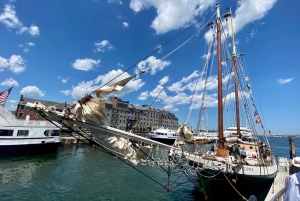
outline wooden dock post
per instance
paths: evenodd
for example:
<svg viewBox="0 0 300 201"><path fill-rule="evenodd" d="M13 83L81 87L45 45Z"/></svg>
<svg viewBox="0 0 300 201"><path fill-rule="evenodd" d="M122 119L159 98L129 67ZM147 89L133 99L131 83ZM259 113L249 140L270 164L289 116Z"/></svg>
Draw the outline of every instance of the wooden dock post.
<svg viewBox="0 0 300 201"><path fill-rule="evenodd" d="M290 153L290 159L294 159L292 158L296 157L296 153L294 144L294 140L292 136L290 136L288 137L289 141Z"/></svg>

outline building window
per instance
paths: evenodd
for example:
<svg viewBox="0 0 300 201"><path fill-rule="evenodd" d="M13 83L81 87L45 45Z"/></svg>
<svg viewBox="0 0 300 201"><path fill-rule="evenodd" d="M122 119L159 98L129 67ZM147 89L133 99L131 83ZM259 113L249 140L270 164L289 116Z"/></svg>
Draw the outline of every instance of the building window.
<svg viewBox="0 0 300 201"><path fill-rule="evenodd" d="M109 113L107 113L107 116L109 116Z"/></svg>
<svg viewBox="0 0 300 201"><path fill-rule="evenodd" d="M18 112L18 117L23 117L24 115L24 113L20 112L19 114Z"/></svg>
<svg viewBox="0 0 300 201"><path fill-rule="evenodd" d="M28 136L29 130L18 130L17 136Z"/></svg>
<svg viewBox="0 0 300 201"><path fill-rule="evenodd" d="M19 110L25 110L25 106L21 105L19 108Z"/></svg>
<svg viewBox="0 0 300 201"><path fill-rule="evenodd" d="M121 108L127 108L128 107L127 104L119 103L116 105Z"/></svg>
<svg viewBox="0 0 300 201"><path fill-rule="evenodd" d="M13 130L0 130L0 136L13 136Z"/></svg>
<svg viewBox="0 0 300 201"><path fill-rule="evenodd" d="M36 119L43 118L39 115L41 114L36 114Z"/></svg>

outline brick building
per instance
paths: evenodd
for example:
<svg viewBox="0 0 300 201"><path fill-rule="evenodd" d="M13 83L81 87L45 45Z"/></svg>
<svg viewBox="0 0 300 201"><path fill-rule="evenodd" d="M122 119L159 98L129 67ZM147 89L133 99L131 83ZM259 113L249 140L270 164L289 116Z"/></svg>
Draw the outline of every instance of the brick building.
<svg viewBox="0 0 300 201"><path fill-rule="evenodd" d="M134 125L141 129L145 130L149 130L154 128L163 127L171 129L178 129L178 119L175 115L164 110L161 110L150 107L149 105L135 106L129 103L129 101L125 101L119 98L115 97L111 97L105 101L106 116L109 125L113 127L125 130L131 129ZM30 117L31 120L44 120L35 112L24 108L27 102L33 103L37 101L41 102L44 106L56 106L57 111L62 111L68 105L65 103L60 103L49 101L27 98L21 95L15 114L18 119L25 119Z"/></svg>

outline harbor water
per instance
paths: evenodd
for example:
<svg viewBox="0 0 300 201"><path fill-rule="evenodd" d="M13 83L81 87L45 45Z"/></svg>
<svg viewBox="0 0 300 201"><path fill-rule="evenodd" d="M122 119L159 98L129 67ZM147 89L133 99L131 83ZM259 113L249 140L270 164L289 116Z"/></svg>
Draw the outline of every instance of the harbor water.
<svg viewBox="0 0 300 201"><path fill-rule="evenodd" d="M63 145L56 154L39 155L31 156L0 156L0 201L7 201L19 200L28 201L41 201L64 200L81 201L86 200L93 201L141 201L150 201L154 200L167 201L183 200L187 201L198 200L203 200L202 194L194 188L193 184L184 176L178 178L183 184L175 187L169 192L163 187L167 185L167 175L160 167L137 166L138 169L134 169L119 160L88 145L81 144L77 145ZM270 142L276 158L281 157L289 158L289 145L288 138L281 138L271 137ZM296 154L300 154L300 139L295 137ZM269 189L263 189L260 195L256 195L259 200L263 200ZM238 196L236 200L242 200ZM144 174L138 171L142 171Z"/></svg>

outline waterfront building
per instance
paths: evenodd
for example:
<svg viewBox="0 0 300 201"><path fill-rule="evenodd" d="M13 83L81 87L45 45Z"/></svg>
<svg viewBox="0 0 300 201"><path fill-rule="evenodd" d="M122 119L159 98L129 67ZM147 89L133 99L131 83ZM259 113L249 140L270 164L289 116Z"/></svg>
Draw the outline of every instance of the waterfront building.
<svg viewBox="0 0 300 201"><path fill-rule="evenodd" d="M105 102L105 111L107 120L110 126L124 130L129 130L133 129L137 131L148 131L162 127L172 129L178 129L178 118L173 114L167 111L153 108L148 105L137 106L129 103L129 101L125 101L117 97L109 97ZM36 112L25 109L26 102L34 102L38 101L47 107L48 106L56 106L56 111L63 111L68 105L65 103L61 103L50 101L27 98L21 95L17 108L15 112L15 116L19 119L24 119L37 120L44 120Z"/></svg>

